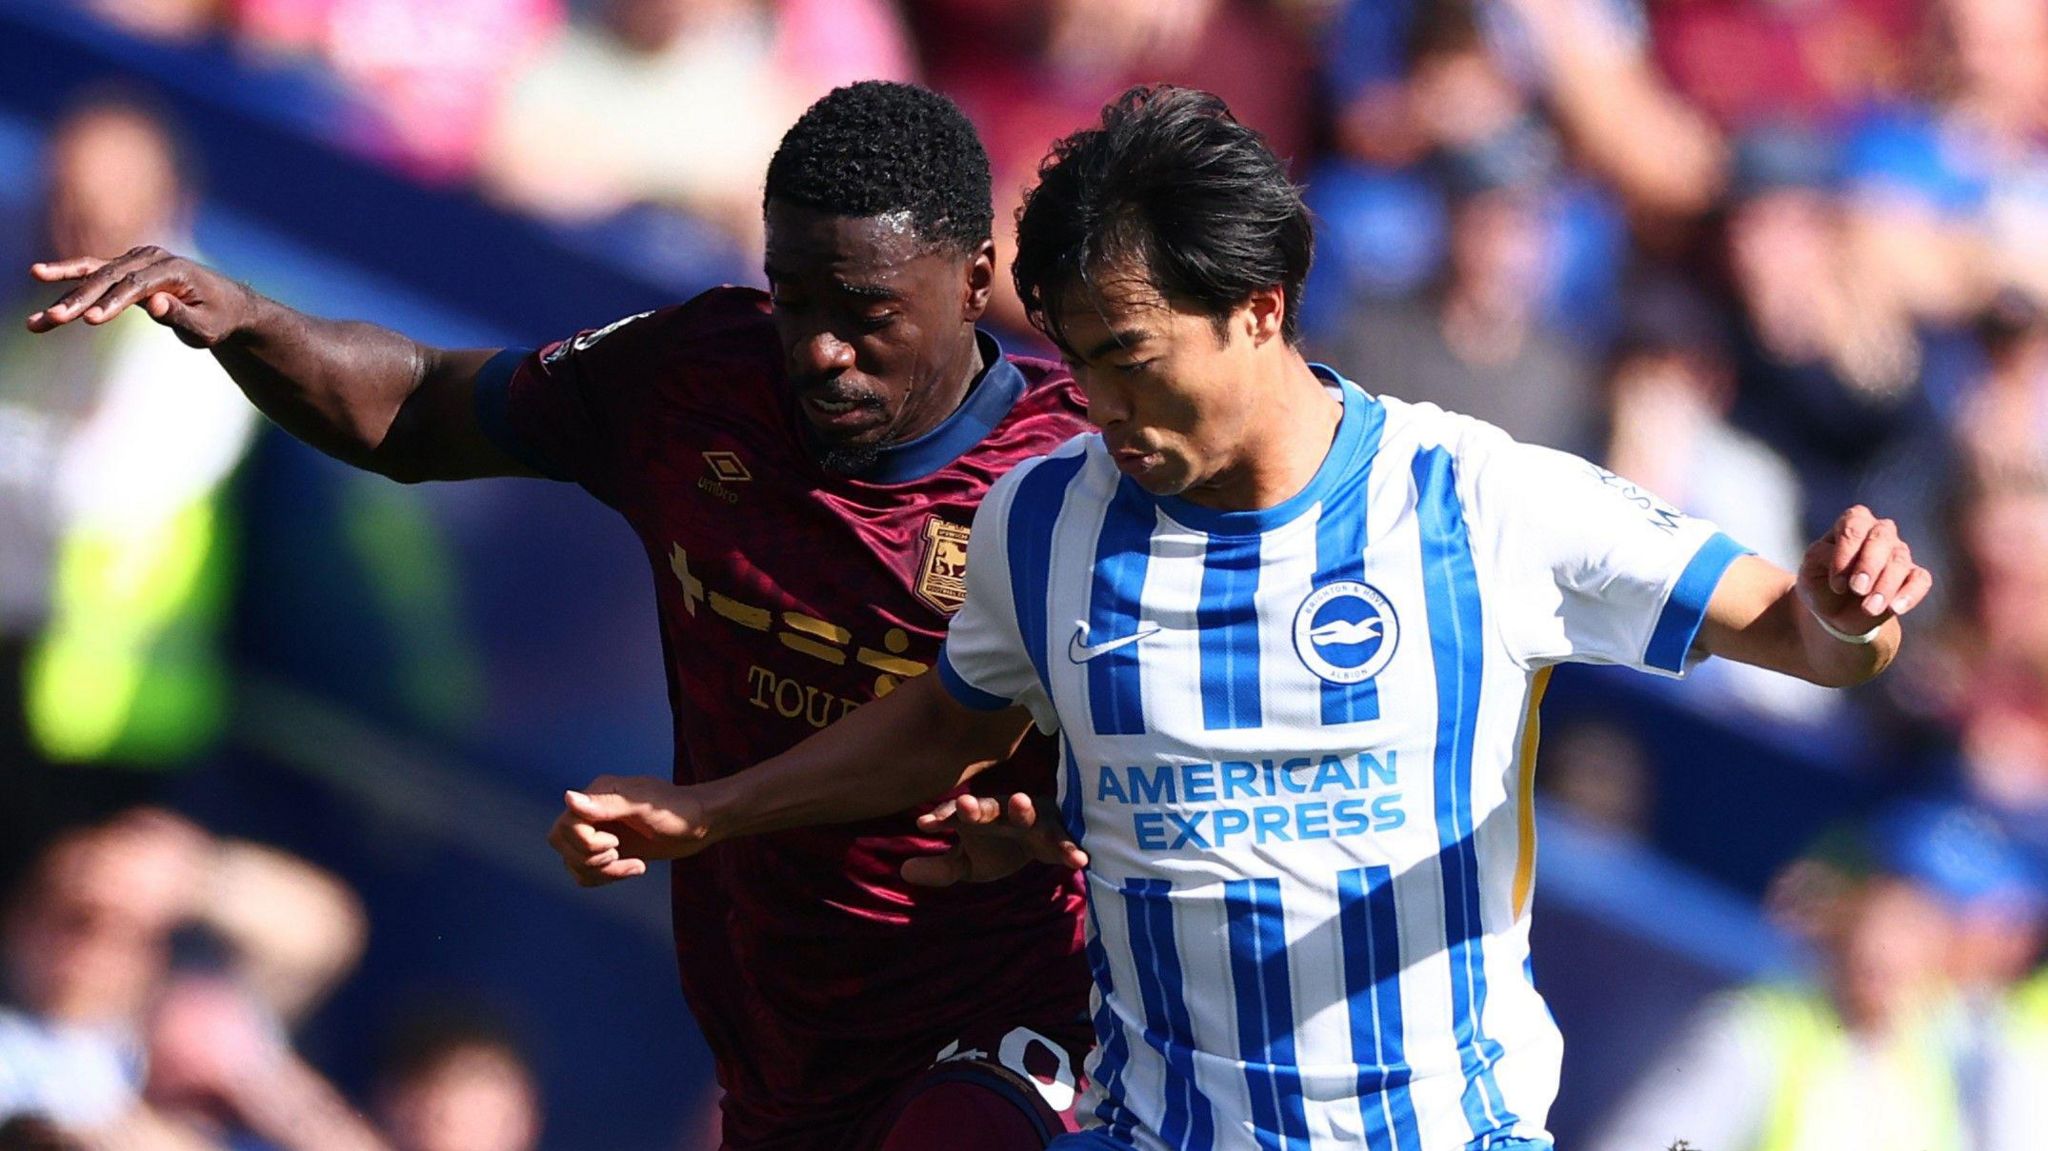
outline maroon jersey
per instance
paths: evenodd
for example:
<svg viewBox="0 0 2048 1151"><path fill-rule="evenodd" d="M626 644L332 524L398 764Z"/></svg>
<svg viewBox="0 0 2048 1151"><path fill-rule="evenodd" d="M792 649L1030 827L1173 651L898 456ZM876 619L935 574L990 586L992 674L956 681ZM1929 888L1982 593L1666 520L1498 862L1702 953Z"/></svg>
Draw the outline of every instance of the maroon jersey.
<svg viewBox="0 0 2048 1151"><path fill-rule="evenodd" d="M827 474L811 459L764 294L725 287L529 354L496 358L479 383L479 417L500 444L544 473L580 484L630 521L652 562L675 724L675 780L717 779L776 754L933 664L950 614L961 604L971 515L990 484L1022 459L1050 450L1086 427L1078 391L1056 364L1006 356L983 334L986 369L956 413L928 435L890 448L859 479ZM999 883L934 890L909 887L898 874L904 860L944 849L904 815L727 842L672 867L674 930L684 992L719 1062L730 1145L826 1146L968 1029L1014 1022L1052 1035L1083 1034L1089 979L1081 953L1079 878L1038 866ZM1052 793L1053 748L1035 735L1015 761L995 770L986 787Z"/></svg>

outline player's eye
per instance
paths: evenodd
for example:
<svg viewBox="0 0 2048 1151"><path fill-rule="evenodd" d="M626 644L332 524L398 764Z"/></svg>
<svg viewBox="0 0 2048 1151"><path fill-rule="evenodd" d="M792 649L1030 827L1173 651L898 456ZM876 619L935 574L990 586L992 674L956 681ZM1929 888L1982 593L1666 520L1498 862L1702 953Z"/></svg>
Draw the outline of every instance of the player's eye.
<svg viewBox="0 0 2048 1151"><path fill-rule="evenodd" d="M863 329L869 331L878 331L888 327L900 317L901 313L894 311L867 314L860 317L860 322Z"/></svg>
<svg viewBox="0 0 2048 1151"><path fill-rule="evenodd" d="M1147 370L1155 361L1151 360L1143 360L1111 365L1114 371L1124 375L1138 375Z"/></svg>

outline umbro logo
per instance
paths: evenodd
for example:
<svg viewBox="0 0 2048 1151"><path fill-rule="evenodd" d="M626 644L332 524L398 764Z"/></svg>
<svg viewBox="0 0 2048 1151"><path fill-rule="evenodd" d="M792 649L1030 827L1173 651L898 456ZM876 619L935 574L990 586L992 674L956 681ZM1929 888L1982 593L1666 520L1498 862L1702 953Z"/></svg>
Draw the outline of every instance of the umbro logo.
<svg viewBox="0 0 2048 1151"><path fill-rule="evenodd" d="M1068 655L1071 663L1084 664L1108 653L1136 643L1159 632L1161 628L1155 625L1143 625L1135 632L1091 646L1085 641L1090 629L1085 622L1079 622L1075 634L1070 637Z"/></svg>
<svg viewBox="0 0 2048 1151"><path fill-rule="evenodd" d="M737 505L740 496L730 485L751 481L753 477L737 454L730 451L706 451L701 453L709 473L697 479L697 488L730 505Z"/></svg>
<svg viewBox="0 0 2048 1151"><path fill-rule="evenodd" d="M714 479L728 483L749 481L753 478L741 459L735 452L722 451L706 451L701 453Z"/></svg>

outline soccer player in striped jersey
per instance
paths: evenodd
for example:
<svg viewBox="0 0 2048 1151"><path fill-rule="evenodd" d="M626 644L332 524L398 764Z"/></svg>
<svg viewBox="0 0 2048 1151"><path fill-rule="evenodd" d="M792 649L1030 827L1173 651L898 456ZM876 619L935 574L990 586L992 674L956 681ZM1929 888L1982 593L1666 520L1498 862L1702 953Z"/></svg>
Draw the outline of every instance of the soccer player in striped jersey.
<svg viewBox="0 0 2048 1151"><path fill-rule="evenodd" d="M958 805L981 834L931 871L980 880L1030 856L1086 861L1096 1037L1082 1142L1104 1148L1546 1148L1562 1043L1528 965L1536 711L1550 667L1568 661L1619 663L1672 677L1716 654L1836 686L1867 681L1899 650L1899 622L1931 585L1889 522L1851 508L1789 574L1597 466L1437 408L1368 394L1296 351L1293 322L1312 247L1311 223L1280 162L1212 96L1184 89L1134 90L1056 148L1019 221L1018 286L1035 319L1067 355L1099 430L1014 470L978 510L965 606L952 623L937 669L774 760L701 789L638 781L571 802L556 830L573 867L597 879L736 835L864 815L940 794L1007 749L1031 723L1062 740L1061 836L995 836L1035 814L1022 797Z"/></svg>

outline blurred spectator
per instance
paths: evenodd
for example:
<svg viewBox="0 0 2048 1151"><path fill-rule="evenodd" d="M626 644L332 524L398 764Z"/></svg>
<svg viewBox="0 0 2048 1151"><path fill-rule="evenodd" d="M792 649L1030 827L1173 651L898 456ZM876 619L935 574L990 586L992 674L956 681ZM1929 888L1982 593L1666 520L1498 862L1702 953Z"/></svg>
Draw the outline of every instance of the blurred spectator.
<svg viewBox="0 0 2048 1151"><path fill-rule="evenodd" d="M283 1028L314 1006L354 963L363 945L362 913L353 896L329 876L291 857L255 845L215 841L194 825L158 809L137 809L57 839L10 904L0 945L9 1005L0 1009L0 1117L36 1113L67 1132L124 1134L148 1148L159 1137L202 1147L230 1128L252 1130L283 1151L373 1151L378 1146L326 1082L290 1052ZM173 935L189 929L212 941L222 956L217 976L172 973Z"/></svg>
<svg viewBox="0 0 2048 1151"><path fill-rule="evenodd" d="M1712 999L1665 1054L1648 1068L1589 1145L1595 1151L1628 1151L1671 1146L1675 1140L1718 1151L1827 1151L1848 1146L1864 1151L1965 1151L1970 1145L1961 1084L1943 1029L1956 997L1945 967L1956 933L1956 915L1927 853L1894 838L1858 844L1858 850L1807 862L1797 873L1799 889L1786 910L1814 936L1824 964L1813 983L1748 988Z"/></svg>
<svg viewBox="0 0 2048 1151"><path fill-rule="evenodd" d="M1817 124L1841 116L1874 100L1899 95L1909 83L1913 49L1927 19L1925 0L1663 0L1647 5L1656 61L1681 95L1724 128L1739 131L1760 123L1791 120Z"/></svg>
<svg viewBox="0 0 2048 1151"><path fill-rule="evenodd" d="M216 641L225 580L220 489L250 442L256 416L211 358L193 355L143 314L116 318L109 333L76 332L49 342L15 328L0 340L0 694L0 771L9 782L0 873L10 874L55 821L94 815L95 808L149 788L154 770L186 762L210 745L225 719L226 689ZM50 135L45 158L46 204L38 250L114 255L147 243L185 245L194 187L176 136L160 114L132 97L103 94L73 107ZM44 306L48 289L40 286L17 298L17 313ZM45 761L90 762L106 770L47 773Z"/></svg>
<svg viewBox="0 0 2048 1151"><path fill-rule="evenodd" d="M1921 56L1916 98L1884 104L1861 119L1848 144L1848 181L1859 227L1856 237L1862 257L1922 316L1952 320L1983 304L1993 284L2014 283L2048 299L2048 66L2048 8L2028 0L1935 0L1927 5L1934 32Z"/></svg>
<svg viewBox="0 0 2048 1151"><path fill-rule="evenodd" d="M155 41L176 44L190 44L206 40L221 30L223 25L222 0L85 0L84 6L96 16L131 34Z"/></svg>
<svg viewBox="0 0 2048 1151"><path fill-rule="evenodd" d="M1598 188L1564 169L1562 141L1539 101L1540 94L1516 68L1511 16L1503 6L1459 0L1427 0L1411 4L1354 3L1339 20L1327 67L1332 87L1343 102L1336 110L1337 154L1323 158L1310 175L1308 196L1320 219L1319 258L1302 318L1310 333L1335 341L1371 301L1411 295L1427 287L1450 257L1450 201L1468 197L1476 181L1524 188L1540 238L1541 259L1534 287L1544 320L1576 341L1604 335L1625 229L1616 201Z"/></svg>
<svg viewBox="0 0 2048 1151"><path fill-rule="evenodd" d="M1515 43L1528 54L1527 66L1551 116L1570 145L1576 162L1615 190L1636 222L1637 241L1656 253L1676 250L1689 222L1709 210L1724 186L1726 159L1723 139L1699 111L1675 93L1653 65L1634 6L1607 0L1500 0L1500 9L1513 17Z"/></svg>
<svg viewBox="0 0 2048 1151"><path fill-rule="evenodd" d="M0 1124L0 1151L86 1151L83 1144L59 1130L47 1120L36 1117L20 1116Z"/></svg>
<svg viewBox="0 0 2048 1151"><path fill-rule="evenodd" d="M441 1009L411 1021L392 1037L378 1073L375 1108L394 1151L532 1151L538 1145L542 1124L540 1095L525 1057L504 1026L485 1013L454 1014Z"/></svg>
<svg viewBox="0 0 2048 1151"><path fill-rule="evenodd" d="M1957 557L1953 612L1922 672L1927 700L1954 728L1963 784L1974 798L1999 813L2018 834L2048 858L2048 478L1978 488L1965 499L1956 517Z"/></svg>
<svg viewBox="0 0 2048 1151"><path fill-rule="evenodd" d="M1735 398L1734 363L1724 323L1703 298L1677 283L1653 280L1631 291L1622 334L1608 374L1608 467L1688 513L1711 520L1736 539L1787 570L1797 569L1805 551L1800 478L1784 457L1727 420ZM1841 701L1836 693L1759 668L1713 660L1695 670L1696 690L1730 699L1747 712L1810 725L1834 714Z"/></svg>
<svg viewBox="0 0 2048 1151"><path fill-rule="evenodd" d="M1901 453L1939 458L1941 435L1926 394L1927 381L1961 371L1947 344L1927 341L1906 302L1856 260L1850 248L1845 208L1836 190L1840 164L1830 140L1805 129L1780 124L1747 134L1738 146L1734 196L1725 224L1725 257L1735 303L1739 392L1736 419L1791 460L1804 480L1807 509L1832 509L1856 502L1880 467ZM1887 506L1890 514L1909 523L1930 521L1929 501L1939 495L1917 481Z"/></svg>
<svg viewBox="0 0 2048 1151"><path fill-rule="evenodd" d="M1531 142L1554 159L1555 143L1532 121L1535 107L1496 57L1474 4L1441 0L1355 0L1345 6L1327 45L1326 81L1334 99L1336 155L1322 159L1309 180L1308 199L1320 218L1321 250L1304 316L1311 331L1341 337L1368 301L1405 296L1421 290L1441 266L1448 227L1440 172L1426 164L1443 149L1479 152L1489 140L1506 142L1494 152L1531 160Z"/></svg>
<svg viewBox="0 0 2048 1151"><path fill-rule="evenodd" d="M156 1006L149 1026L148 1070L142 1115L128 1121L172 1128L211 1145L230 1147L260 1146L268 1151L391 1151L371 1126L326 1079L294 1053L270 1009L237 983L223 978L183 976L171 980Z"/></svg>
<svg viewBox="0 0 2048 1151"><path fill-rule="evenodd" d="M1485 419L1521 440L1591 455L1598 413L1592 365L1542 314L1546 241L1543 143L1518 139L1488 141L1480 152L1447 157L1452 195L1447 267L1439 285L1420 298L1391 306L1366 306L1337 329L1326 350L1330 361L1369 391L1389 393Z"/></svg>
<svg viewBox="0 0 2048 1151"><path fill-rule="evenodd" d="M2022 985L2011 999L2011 1025L2009 1033L2016 1072L2012 1079L2034 1096L2034 1104L2037 1109L2048 1110L2048 1100L2039 1089L2039 1085L2048 1081L2048 968L2042 968ZM2042 1121L2036 1121L2025 1134L2036 1139L2043 1128Z"/></svg>
<svg viewBox="0 0 2048 1151"><path fill-rule="evenodd" d="M220 968L284 1027L296 1026L329 996L359 960L368 932L364 914L355 895L337 878L303 860L278 850L245 841L223 840L212 843L202 886L196 891L196 919L226 951Z"/></svg>
<svg viewBox="0 0 2048 1151"><path fill-rule="evenodd" d="M1307 45L1320 0L916 0L905 8L926 81L955 100L974 122L991 156L997 221L1012 221L1052 141L1098 118L1103 104L1132 84L1157 82L1193 84L1223 96L1237 119L1262 133L1278 155L1306 171L1313 139L1313 60ZM997 229L998 266L989 319L1014 333L1031 333L1008 271L1012 237Z"/></svg>
<svg viewBox="0 0 2048 1151"><path fill-rule="evenodd" d="M2039 869L1986 813L1956 803L1919 800L1897 806L1882 821L1880 835L1893 846L1902 869L1927 878L1954 911L1957 925L1947 966L1961 996L1950 1042L1971 1146L1989 1151L2024 1151L2038 1145L2038 1133L2048 1118L2048 1102L2039 1089L2048 1066L2035 1046L2014 992L2041 954L2048 900Z"/></svg>
<svg viewBox="0 0 2048 1151"><path fill-rule="evenodd" d="M238 44L262 59L312 58L332 69L368 106L371 122L351 127L358 144L417 178L437 182L466 178L474 172L490 121L512 78L558 32L566 18L563 0L442 0L430 4L403 0L228 0Z"/></svg>
<svg viewBox="0 0 2048 1151"><path fill-rule="evenodd" d="M1598 720L1571 725L1542 739L1537 780L1545 796L1565 806L1586 825L1623 839L1646 844L1652 836L1656 785L1647 750L1640 741L1616 725Z"/></svg>
<svg viewBox="0 0 2048 1151"><path fill-rule="evenodd" d="M1769 560L1789 569L1798 567L1805 546L1799 476L1783 457L1727 420L1735 398L1735 366L1725 323L1700 294L1677 282L1655 280L1631 292L1622 332L1608 371L1607 393L1610 428L1604 460L1610 469L1654 492L1689 514L1709 519Z"/></svg>
<svg viewBox="0 0 2048 1151"><path fill-rule="evenodd" d="M2048 477L2048 307L2018 291L2001 292L1978 322L1978 336L1985 353L1985 369L1979 381L1967 393L1957 420L1957 434L1972 471L1979 482L1990 487Z"/></svg>
<svg viewBox="0 0 2048 1151"><path fill-rule="evenodd" d="M519 207L568 223L600 220L635 205L653 204L700 214L755 252L759 245L762 173L785 127L813 100L842 79L903 79L909 55L891 11L879 0L826 4L806 1L780 10L766 0L606 0L598 26L571 25L519 76L495 115L483 159L483 176L490 193Z"/></svg>
<svg viewBox="0 0 2048 1151"><path fill-rule="evenodd" d="M67 1129L90 1130L115 1123L137 1104L144 1075L142 1028L146 1012L168 971L171 931L188 916L205 867L206 838L199 828L159 812L138 812L102 826L70 832L52 844L9 906L0 945L9 1006L0 1010L0 1117L38 1113Z"/></svg>

